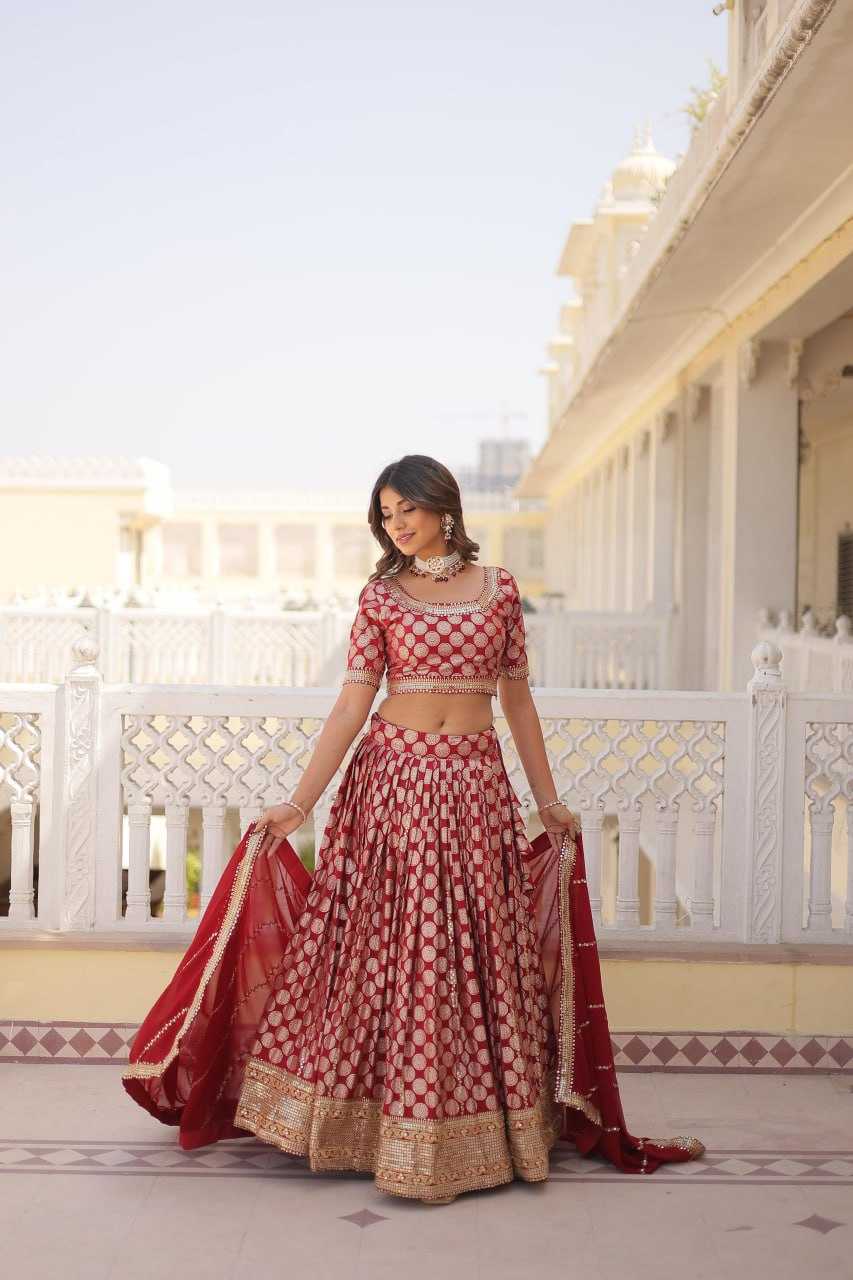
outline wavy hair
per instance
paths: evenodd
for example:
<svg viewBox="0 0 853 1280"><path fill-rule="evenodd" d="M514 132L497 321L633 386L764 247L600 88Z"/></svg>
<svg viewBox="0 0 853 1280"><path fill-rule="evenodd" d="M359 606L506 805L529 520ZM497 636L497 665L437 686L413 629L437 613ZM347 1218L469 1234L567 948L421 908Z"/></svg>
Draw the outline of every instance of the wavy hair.
<svg viewBox="0 0 853 1280"><path fill-rule="evenodd" d="M478 558L479 544L469 538L465 531L458 483L448 468L430 456L410 453L384 467L373 486L368 511L368 525L383 551L367 582L397 573L413 562L415 555L406 555L396 544L385 529L381 510L380 493L385 486L393 487L405 499L440 515L449 511L454 521L446 553L457 550L465 562L473 562Z"/></svg>

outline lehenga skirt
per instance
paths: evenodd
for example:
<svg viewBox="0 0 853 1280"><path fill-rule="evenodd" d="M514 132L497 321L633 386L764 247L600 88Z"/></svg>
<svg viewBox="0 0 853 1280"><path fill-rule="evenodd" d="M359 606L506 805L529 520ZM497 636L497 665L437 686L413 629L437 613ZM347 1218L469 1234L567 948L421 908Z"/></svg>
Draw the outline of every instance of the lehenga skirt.
<svg viewBox="0 0 853 1280"><path fill-rule="evenodd" d="M143 1022L132 1044L122 1082L129 1095L164 1123L177 1126L185 1150L249 1134L307 1161L313 1170L369 1170L381 1191L428 1200L520 1179L547 1179L549 1151L559 1138L571 1141L582 1154L599 1154L626 1172L652 1173L662 1162L692 1159L705 1151L697 1137L635 1138L625 1127L608 1028L580 840L565 838L558 853L546 834L528 841L522 809L509 781L495 728L465 733L415 731L391 724L374 712L349 761L322 836L313 875L305 870L289 842L251 825L232 855L175 975Z"/></svg>

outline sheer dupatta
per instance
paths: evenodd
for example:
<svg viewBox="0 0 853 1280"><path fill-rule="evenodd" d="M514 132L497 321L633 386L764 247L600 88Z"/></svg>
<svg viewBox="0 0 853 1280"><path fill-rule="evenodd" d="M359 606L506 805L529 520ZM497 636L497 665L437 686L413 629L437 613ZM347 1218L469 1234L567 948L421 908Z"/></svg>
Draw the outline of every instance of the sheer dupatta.
<svg viewBox="0 0 853 1280"><path fill-rule="evenodd" d="M600 966L586 879L582 837L564 835L560 850L555 850L548 834L544 832L530 842L526 862L534 891L534 911L558 1049L555 1100L564 1105L561 1137L574 1143L582 1154L599 1154L626 1173L651 1173L665 1162L682 1162L702 1155L705 1149L699 1138L683 1136L655 1139L634 1137L627 1129L621 1103L602 988Z"/></svg>
<svg viewBox="0 0 853 1280"><path fill-rule="evenodd" d="M251 824L235 849L218 882L177 971L143 1021L133 1041L121 1083L131 1097L163 1123L179 1126L179 1145L187 1150L227 1138L246 1138L246 1131L233 1126L246 1060L257 1035L257 1028L281 967L283 952L302 910L312 878L289 842Z"/></svg>

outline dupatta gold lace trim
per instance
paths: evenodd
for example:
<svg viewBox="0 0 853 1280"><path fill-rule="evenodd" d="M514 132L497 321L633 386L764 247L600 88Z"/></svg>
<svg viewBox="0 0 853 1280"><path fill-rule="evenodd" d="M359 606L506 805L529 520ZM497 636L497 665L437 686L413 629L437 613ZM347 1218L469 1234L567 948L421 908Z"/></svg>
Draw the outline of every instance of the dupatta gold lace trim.
<svg viewBox="0 0 853 1280"><path fill-rule="evenodd" d="M155 1078L161 1076L179 1052L181 1041L193 1022L201 1006L205 992L214 972L221 960L240 913L256 857L267 830L266 825L252 832L237 870L224 916L191 1004L187 1007L183 1021L165 1057L157 1062L133 1062L122 1073L122 1079L138 1079ZM174 1015L156 1034L140 1052L145 1053L180 1015Z"/></svg>

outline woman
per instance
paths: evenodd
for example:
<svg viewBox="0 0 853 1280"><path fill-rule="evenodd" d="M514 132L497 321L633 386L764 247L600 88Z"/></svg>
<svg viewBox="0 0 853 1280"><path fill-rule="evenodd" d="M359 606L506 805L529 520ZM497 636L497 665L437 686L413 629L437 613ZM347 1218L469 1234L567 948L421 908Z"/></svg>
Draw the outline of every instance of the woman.
<svg viewBox="0 0 853 1280"><path fill-rule="evenodd" d="M131 1096L164 1122L178 1125L185 1149L249 1133L289 1153L306 1156L312 1169L370 1170L380 1190L434 1204L514 1179L546 1180L549 1150L561 1135L585 1153L596 1151L627 1172L651 1172L665 1161L695 1158L705 1150L698 1138L636 1139L625 1128L614 1069L577 824L556 793L528 680L524 622L517 585L506 569L476 564L478 547L465 533L458 486L448 469L427 456L409 455L383 469L370 496L369 525L383 552L359 599L341 690L293 796L263 812L234 852L177 973L140 1028L122 1082ZM387 667L387 693L355 746L330 811L312 877L303 869L288 840L323 793L363 725ZM506 773L490 708L497 694L546 831L529 843L521 810Z"/></svg>

